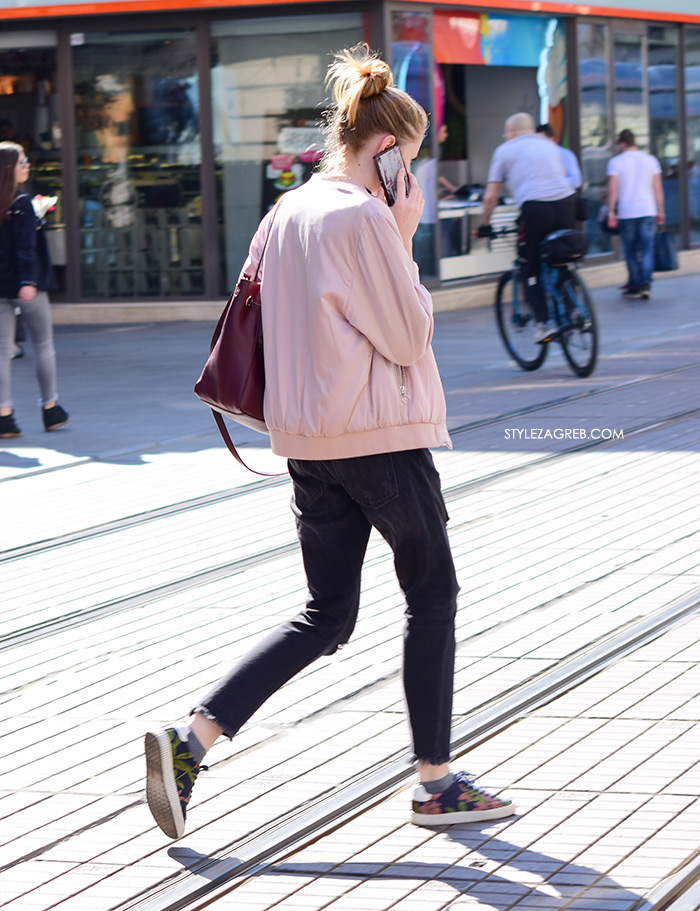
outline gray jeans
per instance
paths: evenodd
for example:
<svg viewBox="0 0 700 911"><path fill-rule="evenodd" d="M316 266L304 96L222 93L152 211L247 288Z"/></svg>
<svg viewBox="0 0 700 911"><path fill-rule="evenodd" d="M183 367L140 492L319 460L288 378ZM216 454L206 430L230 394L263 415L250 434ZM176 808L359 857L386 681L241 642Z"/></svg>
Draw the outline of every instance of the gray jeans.
<svg viewBox="0 0 700 911"><path fill-rule="evenodd" d="M0 407L12 407L11 388L11 365L14 348L15 328L16 319L14 309L16 305L20 306L35 355L35 368L41 394L41 405L57 400L56 360L49 300L46 292L38 291L33 301L27 302L0 298Z"/></svg>

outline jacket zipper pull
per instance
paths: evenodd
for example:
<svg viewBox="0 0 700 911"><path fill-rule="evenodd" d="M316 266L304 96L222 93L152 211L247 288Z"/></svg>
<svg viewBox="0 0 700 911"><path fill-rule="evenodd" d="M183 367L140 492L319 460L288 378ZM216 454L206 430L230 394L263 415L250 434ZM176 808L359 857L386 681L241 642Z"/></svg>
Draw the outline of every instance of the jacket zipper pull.
<svg viewBox="0 0 700 911"><path fill-rule="evenodd" d="M402 403L407 404L410 402L410 397L407 393L406 388L406 379L404 367L400 367L400 384L399 389Z"/></svg>

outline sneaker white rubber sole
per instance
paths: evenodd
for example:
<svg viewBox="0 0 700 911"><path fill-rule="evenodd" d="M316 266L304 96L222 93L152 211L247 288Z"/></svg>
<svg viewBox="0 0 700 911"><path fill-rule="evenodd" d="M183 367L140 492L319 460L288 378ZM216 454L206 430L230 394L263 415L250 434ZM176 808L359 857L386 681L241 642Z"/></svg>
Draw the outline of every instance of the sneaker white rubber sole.
<svg viewBox="0 0 700 911"><path fill-rule="evenodd" d="M544 344L554 340L559 333L559 327L555 324L539 324L533 340L535 344Z"/></svg>
<svg viewBox="0 0 700 911"><path fill-rule="evenodd" d="M413 812L411 818L411 822L416 825L428 827L435 826L460 824L485 821L507 817L515 813L515 804L511 802L502 806L483 810L460 811L438 814L428 814Z"/></svg>
<svg viewBox="0 0 700 911"><path fill-rule="evenodd" d="M170 740L165 732L154 733L149 731L145 736L145 750L147 773L146 793L148 806L154 819L162 831L170 838L179 838L184 834L185 824L180 803L173 765L173 755Z"/></svg>

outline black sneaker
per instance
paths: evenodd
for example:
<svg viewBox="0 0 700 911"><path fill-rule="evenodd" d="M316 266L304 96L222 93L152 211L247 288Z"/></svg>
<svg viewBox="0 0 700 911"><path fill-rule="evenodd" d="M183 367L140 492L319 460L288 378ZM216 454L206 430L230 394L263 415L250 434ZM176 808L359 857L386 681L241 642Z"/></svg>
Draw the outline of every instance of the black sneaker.
<svg viewBox="0 0 700 911"><path fill-rule="evenodd" d="M53 431L65 425L69 420L69 414L59 405L57 404L49 408L42 409L42 414L45 431Z"/></svg>
<svg viewBox="0 0 700 911"><path fill-rule="evenodd" d="M19 437L21 434L21 430L16 423L14 417L14 413L9 414L11 415L0 416L0 438L8 438Z"/></svg>
<svg viewBox="0 0 700 911"><path fill-rule="evenodd" d="M628 289L624 291L622 296L627 299L640 299L642 295L642 292L640 288L632 287L628 287Z"/></svg>
<svg viewBox="0 0 700 911"><path fill-rule="evenodd" d="M194 760L187 743L182 741L175 729L169 728L160 732L148 732L145 737L145 749L147 769L147 784L146 789L148 806L154 819L163 832L171 838L180 838L184 833L187 807L197 775L206 766L201 766Z"/></svg>

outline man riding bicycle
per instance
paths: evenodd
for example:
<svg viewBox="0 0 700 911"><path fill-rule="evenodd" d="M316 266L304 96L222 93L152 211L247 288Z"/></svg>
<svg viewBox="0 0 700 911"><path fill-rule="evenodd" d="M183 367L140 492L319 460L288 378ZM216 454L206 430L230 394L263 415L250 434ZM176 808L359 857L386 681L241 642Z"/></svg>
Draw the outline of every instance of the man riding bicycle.
<svg viewBox="0 0 700 911"><path fill-rule="evenodd" d="M574 228L576 219L576 196L566 178L564 166L556 146L536 132L533 118L528 113L516 113L507 119L505 125L505 142L496 149L492 157L484 199L482 224L478 231L479 237L491 236L490 217L502 194L502 185L506 182L520 209L519 223L521 231L519 251L523 264L526 297L538 324L535 341L541 344L550 341L557 333L557 324L549 319L548 307L541 279L540 243L550 233L556 230Z"/></svg>

